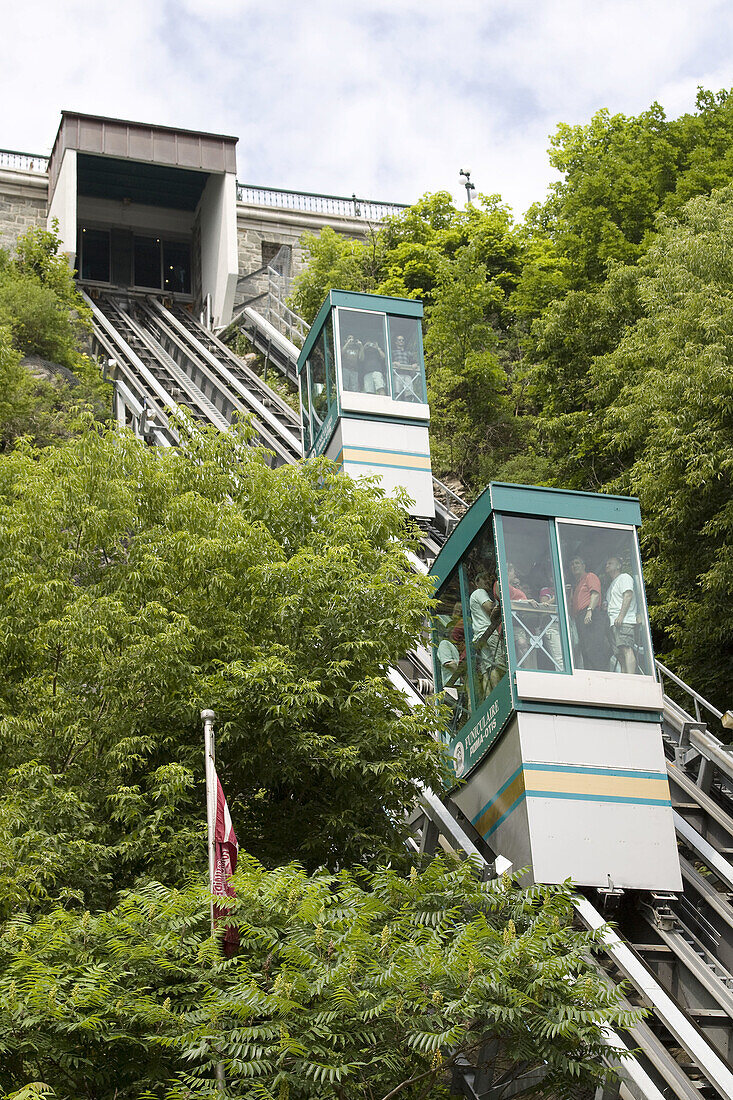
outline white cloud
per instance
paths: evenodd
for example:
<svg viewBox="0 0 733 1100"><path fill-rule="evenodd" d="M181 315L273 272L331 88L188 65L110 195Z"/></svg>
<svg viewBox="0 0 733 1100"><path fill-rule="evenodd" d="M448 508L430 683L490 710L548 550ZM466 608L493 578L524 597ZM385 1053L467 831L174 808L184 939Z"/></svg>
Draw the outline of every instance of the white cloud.
<svg viewBox="0 0 733 1100"><path fill-rule="evenodd" d="M127 0L123 6L107 0L31 0L4 13L6 49L0 84L5 109L0 127L0 146L43 152L51 147L61 107L239 135L239 176L246 182L408 201L426 190L450 189L460 197L458 169L468 166L482 191L499 192L519 211L542 196L553 174L544 151L558 121L585 122L598 107L635 114L658 98L672 115L691 108L698 83L714 88L732 85L733 10L721 0L594 0L452 0L371 0L369 6L341 0L270 0Z"/></svg>

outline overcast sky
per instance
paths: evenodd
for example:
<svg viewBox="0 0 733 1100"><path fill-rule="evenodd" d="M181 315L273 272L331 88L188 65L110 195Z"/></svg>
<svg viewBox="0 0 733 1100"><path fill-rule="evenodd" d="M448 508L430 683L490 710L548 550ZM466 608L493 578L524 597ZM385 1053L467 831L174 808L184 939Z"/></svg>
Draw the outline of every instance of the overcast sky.
<svg viewBox="0 0 733 1100"><path fill-rule="evenodd" d="M4 0L0 58L0 148L49 153L63 109L238 135L238 178L246 183L406 202L429 190L447 189L462 200L458 170L468 167L481 192L499 193L520 215L532 201L542 199L554 174L547 161L548 138L559 122L586 122L599 107L633 115L657 99L672 117L692 108L698 84L715 90L733 86L733 3L724 0L375 0Z"/></svg>

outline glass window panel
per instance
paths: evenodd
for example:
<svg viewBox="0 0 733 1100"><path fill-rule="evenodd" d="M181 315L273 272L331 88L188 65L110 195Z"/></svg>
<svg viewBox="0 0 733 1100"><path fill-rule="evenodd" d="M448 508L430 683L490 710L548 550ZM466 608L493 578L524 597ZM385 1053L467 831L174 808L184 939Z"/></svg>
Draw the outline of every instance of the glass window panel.
<svg viewBox="0 0 733 1100"><path fill-rule="evenodd" d="M161 246L160 239L149 237L136 237L134 241L134 277L136 286L157 289L161 289Z"/></svg>
<svg viewBox="0 0 733 1100"><path fill-rule="evenodd" d="M575 667L595 670L654 676L653 664L637 539L635 530L557 522L564 587L566 591L572 655Z"/></svg>
<svg viewBox="0 0 733 1100"><path fill-rule="evenodd" d="M326 365L327 381L329 400L329 407L335 404L337 399L336 369L335 356L333 321L332 316L329 316L324 327L324 349Z"/></svg>
<svg viewBox="0 0 733 1100"><path fill-rule="evenodd" d="M477 705L484 701L506 674L507 668L505 640L502 621L495 548L492 525L490 520L475 542L465 561L465 573L470 617L469 650L474 677L474 692Z"/></svg>
<svg viewBox="0 0 733 1100"><path fill-rule="evenodd" d="M449 734L451 738L467 720L470 711L466 680L467 669L465 631L462 610L459 578L457 568L442 589L438 598L433 630L433 652L436 692L444 692L444 700L452 709Z"/></svg>
<svg viewBox="0 0 733 1100"><path fill-rule="evenodd" d="M389 377L387 367L387 351L384 315L344 309L339 309L339 336L343 387L345 391L389 395Z"/></svg>
<svg viewBox="0 0 733 1100"><path fill-rule="evenodd" d="M508 601L511 607L512 631L514 647L514 664L517 669L556 672L565 672L554 567L550 539L550 521L503 515L502 522L506 560L506 578Z"/></svg>
<svg viewBox="0 0 733 1100"><path fill-rule="evenodd" d="M110 282L110 236L107 230L82 229L81 239L81 279L86 280L104 282Z"/></svg>
<svg viewBox="0 0 733 1100"><path fill-rule="evenodd" d="M309 358L310 384L310 400L312 420L312 428L314 441L328 413L328 401L324 347L324 336L322 332L313 347Z"/></svg>
<svg viewBox="0 0 733 1100"><path fill-rule="evenodd" d="M392 395L394 400L417 402L426 402L420 323L418 319L389 316L388 321L390 356L392 375Z"/></svg>
<svg viewBox="0 0 733 1100"><path fill-rule="evenodd" d="M304 454L307 455L311 447L310 407L309 400L307 366L302 372L300 376L301 411L303 430L303 438Z"/></svg>
<svg viewBox="0 0 733 1100"><path fill-rule="evenodd" d="M191 285L190 274L190 244L183 242L171 242L165 241L163 247L164 289L174 293L189 294Z"/></svg>

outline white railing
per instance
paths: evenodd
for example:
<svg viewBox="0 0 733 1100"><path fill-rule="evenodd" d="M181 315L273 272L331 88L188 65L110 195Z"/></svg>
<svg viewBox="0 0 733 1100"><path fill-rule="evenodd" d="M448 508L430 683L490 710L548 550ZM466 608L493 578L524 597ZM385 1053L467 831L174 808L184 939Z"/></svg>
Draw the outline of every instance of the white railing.
<svg viewBox="0 0 733 1100"><path fill-rule="evenodd" d="M268 287L265 310L266 319L272 324L295 345L301 347L309 331L309 325L287 305L291 287L290 276L271 264L267 269Z"/></svg>
<svg viewBox="0 0 733 1100"><path fill-rule="evenodd" d="M26 171L30 171L42 174L46 174L48 170L49 158L41 155L25 153L17 151L5 150L0 149L0 168L7 168Z"/></svg>
<svg viewBox="0 0 733 1100"><path fill-rule="evenodd" d="M706 720L702 712L704 711L721 721L724 714L658 660L654 660L663 692L665 678L672 681L692 702L696 720L701 723Z"/></svg>
<svg viewBox="0 0 733 1100"><path fill-rule="evenodd" d="M404 204L391 203L357 198L356 194L348 197L296 191L291 191L243 184L237 182L237 197L239 202L251 205L276 207L301 212L360 218L369 221L380 221L389 216L395 215L407 208Z"/></svg>

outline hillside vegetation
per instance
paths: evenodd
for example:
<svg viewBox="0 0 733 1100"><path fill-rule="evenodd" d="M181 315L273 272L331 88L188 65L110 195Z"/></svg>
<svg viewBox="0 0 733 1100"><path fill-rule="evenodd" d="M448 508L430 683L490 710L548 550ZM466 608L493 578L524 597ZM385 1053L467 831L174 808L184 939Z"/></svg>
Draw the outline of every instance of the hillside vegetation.
<svg viewBox="0 0 733 1100"><path fill-rule="evenodd" d="M308 240L311 261L295 287L294 307L310 321L330 287L420 298L427 308L424 333L434 473L459 478L470 497L494 479L639 495L644 519L642 538L657 652L722 710L731 705L733 622L728 612L733 596L733 370L731 262L733 243L733 93L699 91L695 112L670 121L657 103L636 118L599 111L587 125L560 125L551 140L550 161L562 175L544 203L534 205L518 225L498 196L483 196L464 210L455 209L448 193L428 195L359 244L328 230Z"/></svg>

